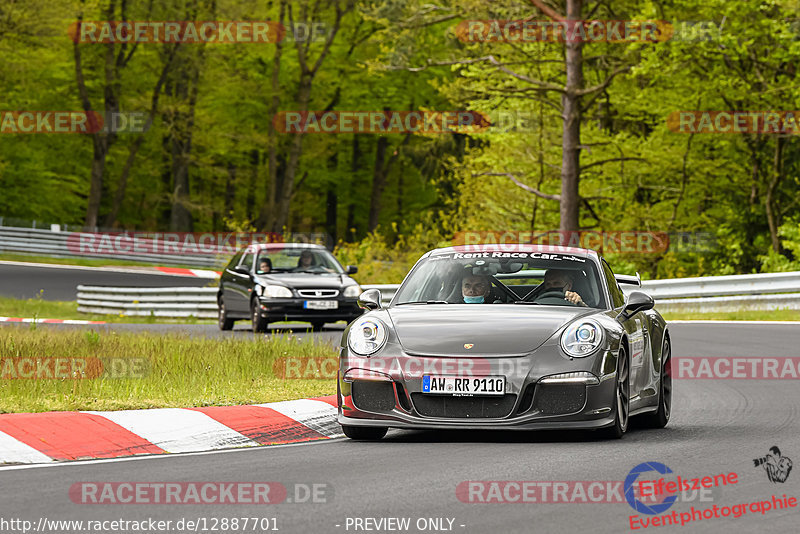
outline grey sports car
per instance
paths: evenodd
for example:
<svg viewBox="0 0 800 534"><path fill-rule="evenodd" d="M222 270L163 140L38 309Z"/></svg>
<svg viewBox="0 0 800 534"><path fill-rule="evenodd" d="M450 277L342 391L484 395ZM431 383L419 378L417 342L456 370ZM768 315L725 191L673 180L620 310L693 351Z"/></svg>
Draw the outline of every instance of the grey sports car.
<svg viewBox="0 0 800 534"><path fill-rule="evenodd" d="M638 276L615 276L607 261L591 250L551 245L470 245L431 250L416 263L389 304L383 307L378 289L363 292L358 305L369 310L349 325L343 335L338 374L338 419L347 437L360 440L381 439L390 428L487 429L595 429L611 438L621 438L627 430L630 416L639 415L647 427L664 427L669 420L671 403L670 338L667 326L650 296L635 290L626 297L618 284L642 285Z"/></svg>

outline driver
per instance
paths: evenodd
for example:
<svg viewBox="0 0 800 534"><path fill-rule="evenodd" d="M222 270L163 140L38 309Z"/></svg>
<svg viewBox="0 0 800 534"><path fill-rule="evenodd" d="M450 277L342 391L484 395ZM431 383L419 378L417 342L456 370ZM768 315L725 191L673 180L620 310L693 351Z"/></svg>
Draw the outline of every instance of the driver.
<svg viewBox="0 0 800 534"><path fill-rule="evenodd" d="M298 271L315 270L325 272L334 272L333 270L322 265L317 262L317 256L308 250L304 250L299 257L297 267L293 270Z"/></svg>
<svg viewBox="0 0 800 534"><path fill-rule="evenodd" d="M559 290L564 292L564 299L574 304L580 306L587 306L580 295L576 292L571 291L574 281L571 273L567 270L555 269L549 269L545 274L542 284L544 292L555 290Z"/></svg>
<svg viewBox="0 0 800 534"><path fill-rule="evenodd" d="M488 277L479 275L466 274L462 279L462 295L464 303L484 303L486 298L489 294L491 288L491 284Z"/></svg>

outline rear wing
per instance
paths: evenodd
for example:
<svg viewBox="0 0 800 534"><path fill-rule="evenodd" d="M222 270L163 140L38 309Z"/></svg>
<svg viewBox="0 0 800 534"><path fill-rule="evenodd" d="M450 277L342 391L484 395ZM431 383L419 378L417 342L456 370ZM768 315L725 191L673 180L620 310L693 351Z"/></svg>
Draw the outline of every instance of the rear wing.
<svg viewBox="0 0 800 534"><path fill-rule="evenodd" d="M637 286L641 288L641 279L640 275L637 271L635 275L636 276L615 274L615 278L619 284L628 284Z"/></svg>

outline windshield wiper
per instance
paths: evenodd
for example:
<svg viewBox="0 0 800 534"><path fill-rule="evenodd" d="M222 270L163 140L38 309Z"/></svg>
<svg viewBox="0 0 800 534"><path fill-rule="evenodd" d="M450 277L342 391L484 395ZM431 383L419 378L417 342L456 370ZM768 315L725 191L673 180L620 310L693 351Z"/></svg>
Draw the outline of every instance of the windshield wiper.
<svg viewBox="0 0 800 534"><path fill-rule="evenodd" d="M537 305L540 305L540 303L533 301L527 301L517 300L519 301L514 301L514 304Z"/></svg>
<svg viewBox="0 0 800 534"><path fill-rule="evenodd" d="M436 300L430 300L426 301L417 301L403 302L396 305L400 306L398 305L413 304L450 304L446 301Z"/></svg>

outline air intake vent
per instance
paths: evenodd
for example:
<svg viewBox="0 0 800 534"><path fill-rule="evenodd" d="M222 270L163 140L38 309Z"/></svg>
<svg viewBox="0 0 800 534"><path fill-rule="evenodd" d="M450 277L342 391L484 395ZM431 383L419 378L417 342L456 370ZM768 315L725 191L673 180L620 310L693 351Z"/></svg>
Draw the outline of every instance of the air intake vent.
<svg viewBox="0 0 800 534"><path fill-rule="evenodd" d="M360 410L374 412L384 412L392 410L395 406L395 399L393 382L375 381L357 380L352 383L352 397L355 407Z"/></svg>

